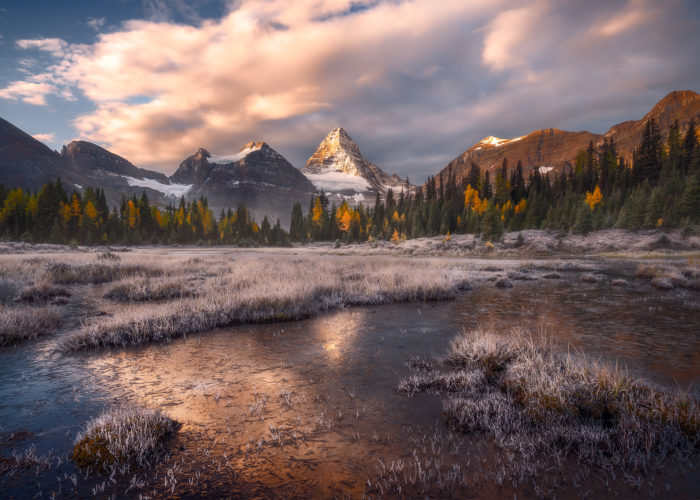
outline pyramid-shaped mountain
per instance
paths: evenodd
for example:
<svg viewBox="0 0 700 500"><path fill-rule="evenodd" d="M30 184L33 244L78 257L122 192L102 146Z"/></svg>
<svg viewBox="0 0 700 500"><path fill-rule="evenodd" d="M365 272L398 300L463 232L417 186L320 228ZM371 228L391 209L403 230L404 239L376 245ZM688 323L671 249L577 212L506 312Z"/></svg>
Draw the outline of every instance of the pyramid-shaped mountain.
<svg viewBox="0 0 700 500"><path fill-rule="evenodd" d="M378 193L383 197L390 188L397 192L401 190L409 191L412 187L409 183L394 175L387 174L377 166L364 158L356 144L343 128L334 128L325 138L301 170L306 177L314 184L319 191L338 198L359 202L372 202Z"/></svg>

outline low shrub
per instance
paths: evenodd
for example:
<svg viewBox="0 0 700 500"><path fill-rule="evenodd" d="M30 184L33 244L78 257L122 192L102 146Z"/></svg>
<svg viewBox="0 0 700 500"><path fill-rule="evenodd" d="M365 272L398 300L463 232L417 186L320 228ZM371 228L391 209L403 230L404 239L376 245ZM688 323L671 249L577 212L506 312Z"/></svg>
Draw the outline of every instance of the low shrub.
<svg viewBox="0 0 700 500"><path fill-rule="evenodd" d="M109 466L127 464L150 468L167 454L167 441L177 431L179 424L157 410L133 406L124 406L105 411L97 418L90 421L76 439L72 450L71 457L78 467L96 470L105 469Z"/></svg>

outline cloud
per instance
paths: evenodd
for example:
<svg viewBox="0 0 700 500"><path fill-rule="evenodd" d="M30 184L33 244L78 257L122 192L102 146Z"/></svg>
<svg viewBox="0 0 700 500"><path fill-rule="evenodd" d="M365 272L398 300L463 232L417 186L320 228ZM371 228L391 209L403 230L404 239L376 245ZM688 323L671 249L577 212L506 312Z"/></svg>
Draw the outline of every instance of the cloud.
<svg viewBox="0 0 700 500"><path fill-rule="evenodd" d="M300 167L330 129L341 124L349 131L369 160L418 182L485 135L516 136L544 127L604 130L618 120L638 117L668 91L697 84L698 22L681 2L662 6L652 1L611 2L600 0L586 2L545 0L477 2L313 0L245 0L231 3L231 10L219 20L199 20L188 26L172 22L172 15L197 17L182 4L148 1L149 19L129 21L89 45L73 45L59 39L19 40L18 48L46 51L56 60L42 72L0 90L0 97L43 104L47 94L90 100L93 109L74 118L74 125L81 138L98 142L141 166L172 172L181 160L202 146L217 154L233 153L250 140L265 140Z"/></svg>
<svg viewBox="0 0 700 500"><path fill-rule="evenodd" d="M89 17L86 22L86 25L96 31L99 31L104 25L106 21L106 17L95 18Z"/></svg>
<svg viewBox="0 0 700 500"><path fill-rule="evenodd" d="M56 57L62 57L65 55L65 51L68 46L68 43L61 39L57 38L43 38L41 39L23 39L16 42L17 47L21 49L34 49L47 52Z"/></svg>
<svg viewBox="0 0 700 500"><path fill-rule="evenodd" d="M20 100L26 103L41 106L46 105L46 96L56 92L57 88L51 84L28 81L18 81L10 84L3 89L0 89L0 98L14 100Z"/></svg>
<svg viewBox="0 0 700 500"><path fill-rule="evenodd" d="M47 142L51 143L55 141L55 134L53 133L40 133L36 134L33 134L32 137L37 140L43 142Z"/></svg>

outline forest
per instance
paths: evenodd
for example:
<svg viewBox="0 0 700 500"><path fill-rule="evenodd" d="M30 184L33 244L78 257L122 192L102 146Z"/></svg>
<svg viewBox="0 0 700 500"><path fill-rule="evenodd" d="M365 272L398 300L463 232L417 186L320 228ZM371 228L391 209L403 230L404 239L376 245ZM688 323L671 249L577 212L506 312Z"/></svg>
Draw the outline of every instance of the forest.
<svg viewBox="0 0 700 500"><path fill-rule="evenodd" d="M411 193L388 191L383 201L378 194L373 205L332 205L323 194L314 195L305 215L301 203L293 206L289 231L265 218L258 224L243 204L215 215L204 198L159 208L150 204L147 195L122 199L119 207L108 207L104 191L98 187L68 193L59 180L46 184L36 193L0 186L0 240L92 245L101 244L188 244L287 245L293 242L333 241L350 242L388 240L398 243L404 239L477 232L484 240L498 241L506 230L543 229L583 233L603 229L679 228L691 232L700 222L700 148L696 123L692 120L684 134L677 121L671 127L667 138L663 138L655 121L651 119L646 123L643 137L630 162L618 155L613 141L607 139L597 148L591 143L587 149L578 153L572 167L549 173L535 169L525 178L521 161L512 169L506 159L492 178L489 171L472 164L466 176L458 181L454 171L430 179Z"/></svg>

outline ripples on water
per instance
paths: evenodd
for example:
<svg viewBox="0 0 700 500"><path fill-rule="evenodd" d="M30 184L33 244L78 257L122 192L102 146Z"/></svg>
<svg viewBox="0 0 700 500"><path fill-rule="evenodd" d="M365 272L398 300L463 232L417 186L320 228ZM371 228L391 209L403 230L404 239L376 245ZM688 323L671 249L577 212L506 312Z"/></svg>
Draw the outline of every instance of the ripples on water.
<svg viewBox="0 0 700 500"><path fill-rule="evenodd" d="M373 308L354 308L299 322L229 328L156 346L65 355L55 354L51 338L0 350L0 433L30 430L33 434L23 445L35 443L40 454L52 450L67 454L81 425L107 405L123 400L163 409L184 424L170 460L155 472L155 478L143 477L148 485L181 494L295 495L316 497L362 495L368 479L389 460L403 457L409 461L414 450L444 461L447 466L469 455L473 481L479 481L477 463L485 456L466 437L448 432L441 419L441 402L430 394L411 399L396 391L397 381L407 373L406 362L409 358L439 356L445 352L451 339L462 330L483 327L505 334L514 327L546 331L561 345L584 349L586 353L624 362L635 371L655 381L697 391L693 384L700 371L700 318L697 294L685 291L663 293L644 288L631 289L567 282L517 282L514 289L500 290L489 284L447 303L389 305ZM6 493L23 496L40 488L22 477L0 484ZM47 473L40 476L41 492L70 491L73 484ZM94 480L76 488L79 495L90 493ZM168 467L179 482L174 485L166 480ZM73 473L71 464L62 464L60 474ZM125 484L119 483L113 490L123 495ZM9 453L7 443L0 451Z"/></svg>

